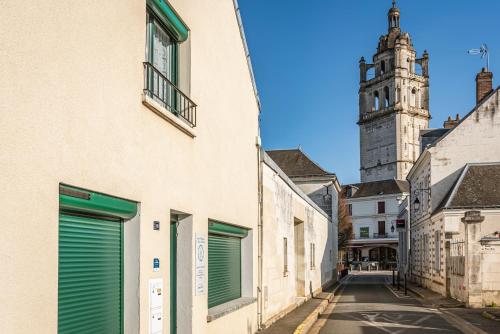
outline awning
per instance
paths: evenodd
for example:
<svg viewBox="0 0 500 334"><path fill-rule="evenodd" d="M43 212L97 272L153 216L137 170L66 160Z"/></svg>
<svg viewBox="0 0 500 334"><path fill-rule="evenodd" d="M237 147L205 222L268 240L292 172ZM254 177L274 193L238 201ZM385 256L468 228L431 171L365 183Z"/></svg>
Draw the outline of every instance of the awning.
<svg viewBox="0 0 500 334"><path fill-rule="evenodd" d="M185 24L179 16L171 6L166 0L147 0L147 3L155 13L157 15L161 18L163 22L167 27L169 31L173 36L178 43L183 42L187 39L189 34L189 30Z"/></svg>

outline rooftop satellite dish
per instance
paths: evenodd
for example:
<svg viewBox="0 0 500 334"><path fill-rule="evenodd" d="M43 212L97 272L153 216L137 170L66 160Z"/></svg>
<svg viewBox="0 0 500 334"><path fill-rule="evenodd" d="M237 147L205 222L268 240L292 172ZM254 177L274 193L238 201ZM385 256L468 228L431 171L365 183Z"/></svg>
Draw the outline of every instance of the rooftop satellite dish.
<svg viewBox="0 0 500 334"><path fill-rule="evenodd" d="M470 55L481 55L481 59L485 59L486 61L486 69L489 69L489 50L487 45L483 43L479 49L471 49L466 52Z"/></svg>

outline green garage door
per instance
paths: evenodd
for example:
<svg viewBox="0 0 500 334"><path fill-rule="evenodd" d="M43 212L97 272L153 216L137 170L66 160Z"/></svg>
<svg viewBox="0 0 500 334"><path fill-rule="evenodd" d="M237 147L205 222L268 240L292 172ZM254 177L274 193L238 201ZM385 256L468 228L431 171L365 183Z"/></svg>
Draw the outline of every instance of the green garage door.
<svg viewBox="0 0 500 334"><path fill-rule="evenodd" d="M122 324L123 313L123 224L121 220L102 219L73 215L60 214L59 221L59 270L58 303L58 333L119 334L123 332Z"/></svg>

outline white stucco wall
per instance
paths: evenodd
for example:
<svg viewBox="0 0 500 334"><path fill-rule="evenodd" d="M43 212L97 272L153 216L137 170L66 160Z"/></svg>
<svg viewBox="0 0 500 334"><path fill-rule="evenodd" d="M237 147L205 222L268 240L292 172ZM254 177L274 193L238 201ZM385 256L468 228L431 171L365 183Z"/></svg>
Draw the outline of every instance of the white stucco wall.
<svg viewBox="0 0 500 334"><path fill-rule="evenodd" d="M336 262L334 250L336 246L329 242L329 235L333 232L332 225L325 213L316 209L295 191L274 169L263 163L263 197L264 201L263 214L263 295L263 323L297 305L302 300L297 292L297 274L305 280L305 296L310 295L311 291L316 292L325 284L331 282ZM303 240L304 258L297 262L295 234L294 223L303 223L304 236ZM288 239L288 272L284 274L284 254L283 237ZM315 243L315 258L316 266L311 269L310 258L310 243Z"/></svg>
<svg viewBox="0 0 500 334"><path fill-rule="evenodd" d="M402 194L397 194L393 195L386 195L358 198L348 198L347 203L352 205L352 219L353 231L357 240L360 236L360 227L369 227L370 238L372 238L373 233L378 233L378 221L385 221L385 233L392 237L397 238L397 232L392 233L391 230L392 222L396 220L399 212L399 208L398 197L402 197ZM378 213L378 202L383 201L385 202L385 213L381 214Z"/></svg>
<svg viewBox="0 0 500 334"><path fill-rule="evenodd" d="M60 182L140 202L140 333L148 333L148 278L164 278L164 288L169 287L169 218L172 209L192 215L192 232L206 235L209 218L256 230L258 217L257 157L258 111L232 0L214 1L170 0L171 4L190 28L191 62L191 99L198 104L196 138L191 138L141 104L146 40L146 1L71 2L49 1L25 3L10 1L3 2L0 14L1 100L0 196L4 210L0 247L2 268L0 317L1 331L7 333L55 333L57 329L58 225L59 200L58 189ZM192 297L192 333L248 333L256 330L256 308L254 304L207 324L207 293ZM164 293L164 333L168 333L169 293ZM152 260L160 257L161 269L153 273ZM155 219L162 222L161 231L153 231L152 223ZM251 279L255 297L257 273L254 269ZM253 268L257 268L257 247L253 247ZM252 233L253 245L257 244L257 233Z"/></svg>
<svg viewBox="0 0 500 334"><path fill-rule="evenodd" d="M431 148L429 148L429 152L432 157L431 162L430 181L432 189L432 209L439 205L450 187L457 178L460 170L464 167L466 163L491 162L496 162L500 161L500 130L500 93L497 91L479 106L470 116L465 119Z"/></svg>

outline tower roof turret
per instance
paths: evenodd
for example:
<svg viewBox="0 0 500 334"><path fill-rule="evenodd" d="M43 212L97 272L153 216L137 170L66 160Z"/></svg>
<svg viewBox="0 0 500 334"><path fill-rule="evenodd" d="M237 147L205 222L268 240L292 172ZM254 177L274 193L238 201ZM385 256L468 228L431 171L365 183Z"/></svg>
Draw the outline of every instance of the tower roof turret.
<svg viewBox="0 0 500 334"><path fill-rule="evenodd" d="M400 29L400 10L396 5L396 1L394 0L392 2L392 7L389 9L388 16L389 32Z"/></svg>

